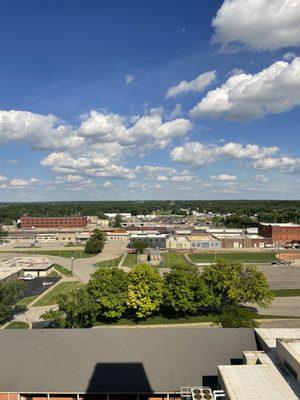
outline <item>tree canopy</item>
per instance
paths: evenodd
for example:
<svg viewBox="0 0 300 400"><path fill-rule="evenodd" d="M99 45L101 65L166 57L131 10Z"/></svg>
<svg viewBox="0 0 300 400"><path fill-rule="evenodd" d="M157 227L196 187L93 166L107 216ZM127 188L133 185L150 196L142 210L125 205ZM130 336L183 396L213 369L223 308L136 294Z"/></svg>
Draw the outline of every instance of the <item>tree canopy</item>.
<svg viewBox="0 0 300 400"><path fill-rule="evenodd" d="M4 323L7 320L12 317L15 307L15 303L20 299L23 294L25 290L25 286L24 282L18 281L14 281L10 282L0 283L0 323Z"/></svg>

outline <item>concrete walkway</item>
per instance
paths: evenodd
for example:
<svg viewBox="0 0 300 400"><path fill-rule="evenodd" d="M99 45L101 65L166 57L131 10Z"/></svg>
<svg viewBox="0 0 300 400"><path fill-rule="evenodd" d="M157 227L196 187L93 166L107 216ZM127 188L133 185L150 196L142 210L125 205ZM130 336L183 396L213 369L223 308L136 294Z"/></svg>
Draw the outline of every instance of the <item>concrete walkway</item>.
<svg viewBox="0 0 300 400"><path fill-rule="evenodd" d="M261 314L267 315L282 316L289 316L300 317L300 297L275 297L269 308L258 308L258 312Z"/></svg>

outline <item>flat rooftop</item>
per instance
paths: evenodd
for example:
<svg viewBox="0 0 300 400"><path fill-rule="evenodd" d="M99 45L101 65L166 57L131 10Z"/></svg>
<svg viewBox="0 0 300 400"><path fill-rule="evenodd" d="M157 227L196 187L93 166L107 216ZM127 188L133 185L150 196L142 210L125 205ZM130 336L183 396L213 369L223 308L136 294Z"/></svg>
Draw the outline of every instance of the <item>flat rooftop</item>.
<svg viewBox="0 0 300 400"><path fill-rule="evenodd" d="M19 266L11 267L5 266L7 265L1 265L0 263L0 281L1 281L9 277L10 276L22 271L23 271L23 268Z"/></svg>
<svg viewBox="0 0 300 400"><path fill-rule="evenodd" d="M253 329L234 329L183 327L179 328L110 328L83 329L13 330L0 330L0 392L47 393L109 393L165 393L179 391L182 386L201 386L203 376L216 376L218 372L218 365L230 364L232 358L241 358L245 350L258 350Z"/></svg>
<svg viewBox="0 0 300 400"><path fill-rule="evenodd" d="M295 339L291 338L287 339L280 339L280 341L287 350L297 361L300 365L300 339L299 337Z"/></svg>
<svg viewBox="0 0 300 400"><path fill-rule="evenodd" d="M260 223L260 225L276 227L291 227L300 228L300 225L299 224L289 223Z"/></svg>
<svg viewBox="0 0 300 400"><path fill-rule="evenodd" d="M269 349L275 349L276 347L276 339L279 338L283 339L296 338L300 338L300 329L298 328L271 328L273 329L265 328L259 328L255 329L256 332Z"/></svg>
<svg viewBox="0 0 300 400"><path fill-rule="evenodd" d="M224 385L228 394L228 400L282 400L297 400L298 396L294 392L276 368L272 365L247 365L225 366L220 366L219 369Z"/></svg>
<svg viewBox="0 0 300 400"><path fill-rule="evenodd" d="M9 269L17 268L27 270L48 270L53 264L54 263L47 258L45 257L16 257L5 261L0 264L0 269L3 268Z"/></svg>

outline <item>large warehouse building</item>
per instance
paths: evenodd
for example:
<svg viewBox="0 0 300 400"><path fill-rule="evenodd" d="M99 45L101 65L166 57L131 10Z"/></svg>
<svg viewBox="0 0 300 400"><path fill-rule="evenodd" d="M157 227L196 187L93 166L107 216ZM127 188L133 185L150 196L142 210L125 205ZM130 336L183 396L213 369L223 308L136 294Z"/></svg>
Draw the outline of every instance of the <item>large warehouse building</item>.
<svg viewBox="0 0 300 400"><path fill-rule="evenodd" d="M280 224L270 223L260 223L258 227L258 234L271 239L273 244L287 245L293 243L300 243L300 224L284 223Z"/></svg>
<svg viewBox="0 0 300 400"><path fill-rule="evenodd" d="M85 216L76 216L54 217L34 217L26 215L21 216L21 229L41 229L46 228L50 229L50 228L54 229L69 228L84 228L88 225L89 221L89 217Z"/></svg>

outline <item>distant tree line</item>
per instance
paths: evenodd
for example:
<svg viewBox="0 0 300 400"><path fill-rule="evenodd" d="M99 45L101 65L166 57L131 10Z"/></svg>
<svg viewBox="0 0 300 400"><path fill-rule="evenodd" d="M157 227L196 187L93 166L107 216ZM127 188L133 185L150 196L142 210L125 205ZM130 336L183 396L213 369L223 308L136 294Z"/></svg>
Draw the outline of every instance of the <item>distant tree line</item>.
<svg viewBox="0 0 300 400"><path fill-rule="evenodd" d="M100 268L94 273L86 286L69 293L63 294L58 301L59 310L52 310L44 314L43 318L47 320L54 320L59 327L71 328L92 326L97 322L113 323L123 318L139 321L157 315L173 318L185 317L211 313L218 315L223 326L253 326L253 313L241 306L246 303L255 303L261 306L267 306L273 297L264 274L259 271L253 266L245 266L239 263L229 263L221 259L215 265L205 267L203 274L195 266L174 266L162 277L155 268L147 264L136 265L128 273L116 268Z"/></svg>
<svg viewBox="0 0 300 400"><path fill-rule="evenodd" d="M256 215L256 221L275 222L295 222L300 223L300 201L262 200L216 200L212 201L190 200L185 201L180 200L176 201L101 201L97 202L93 201L59 202L27 203L0 203L0 224L11 224L12 221L16 221L22 214L27 214L33 216L47 216L51 217L56 216L85 215L97 215L103 219L105 213L121 213L130 212L134 215L141 214L149 214L158 210L162 213L175 214L187 214L180 209L190 210L198 210L199 212L210 211L214 213L226 214L230 213L243 218L245 223L247 223L247 217ZM225 223L232 224L235 222L226 219Z"/></svg>

